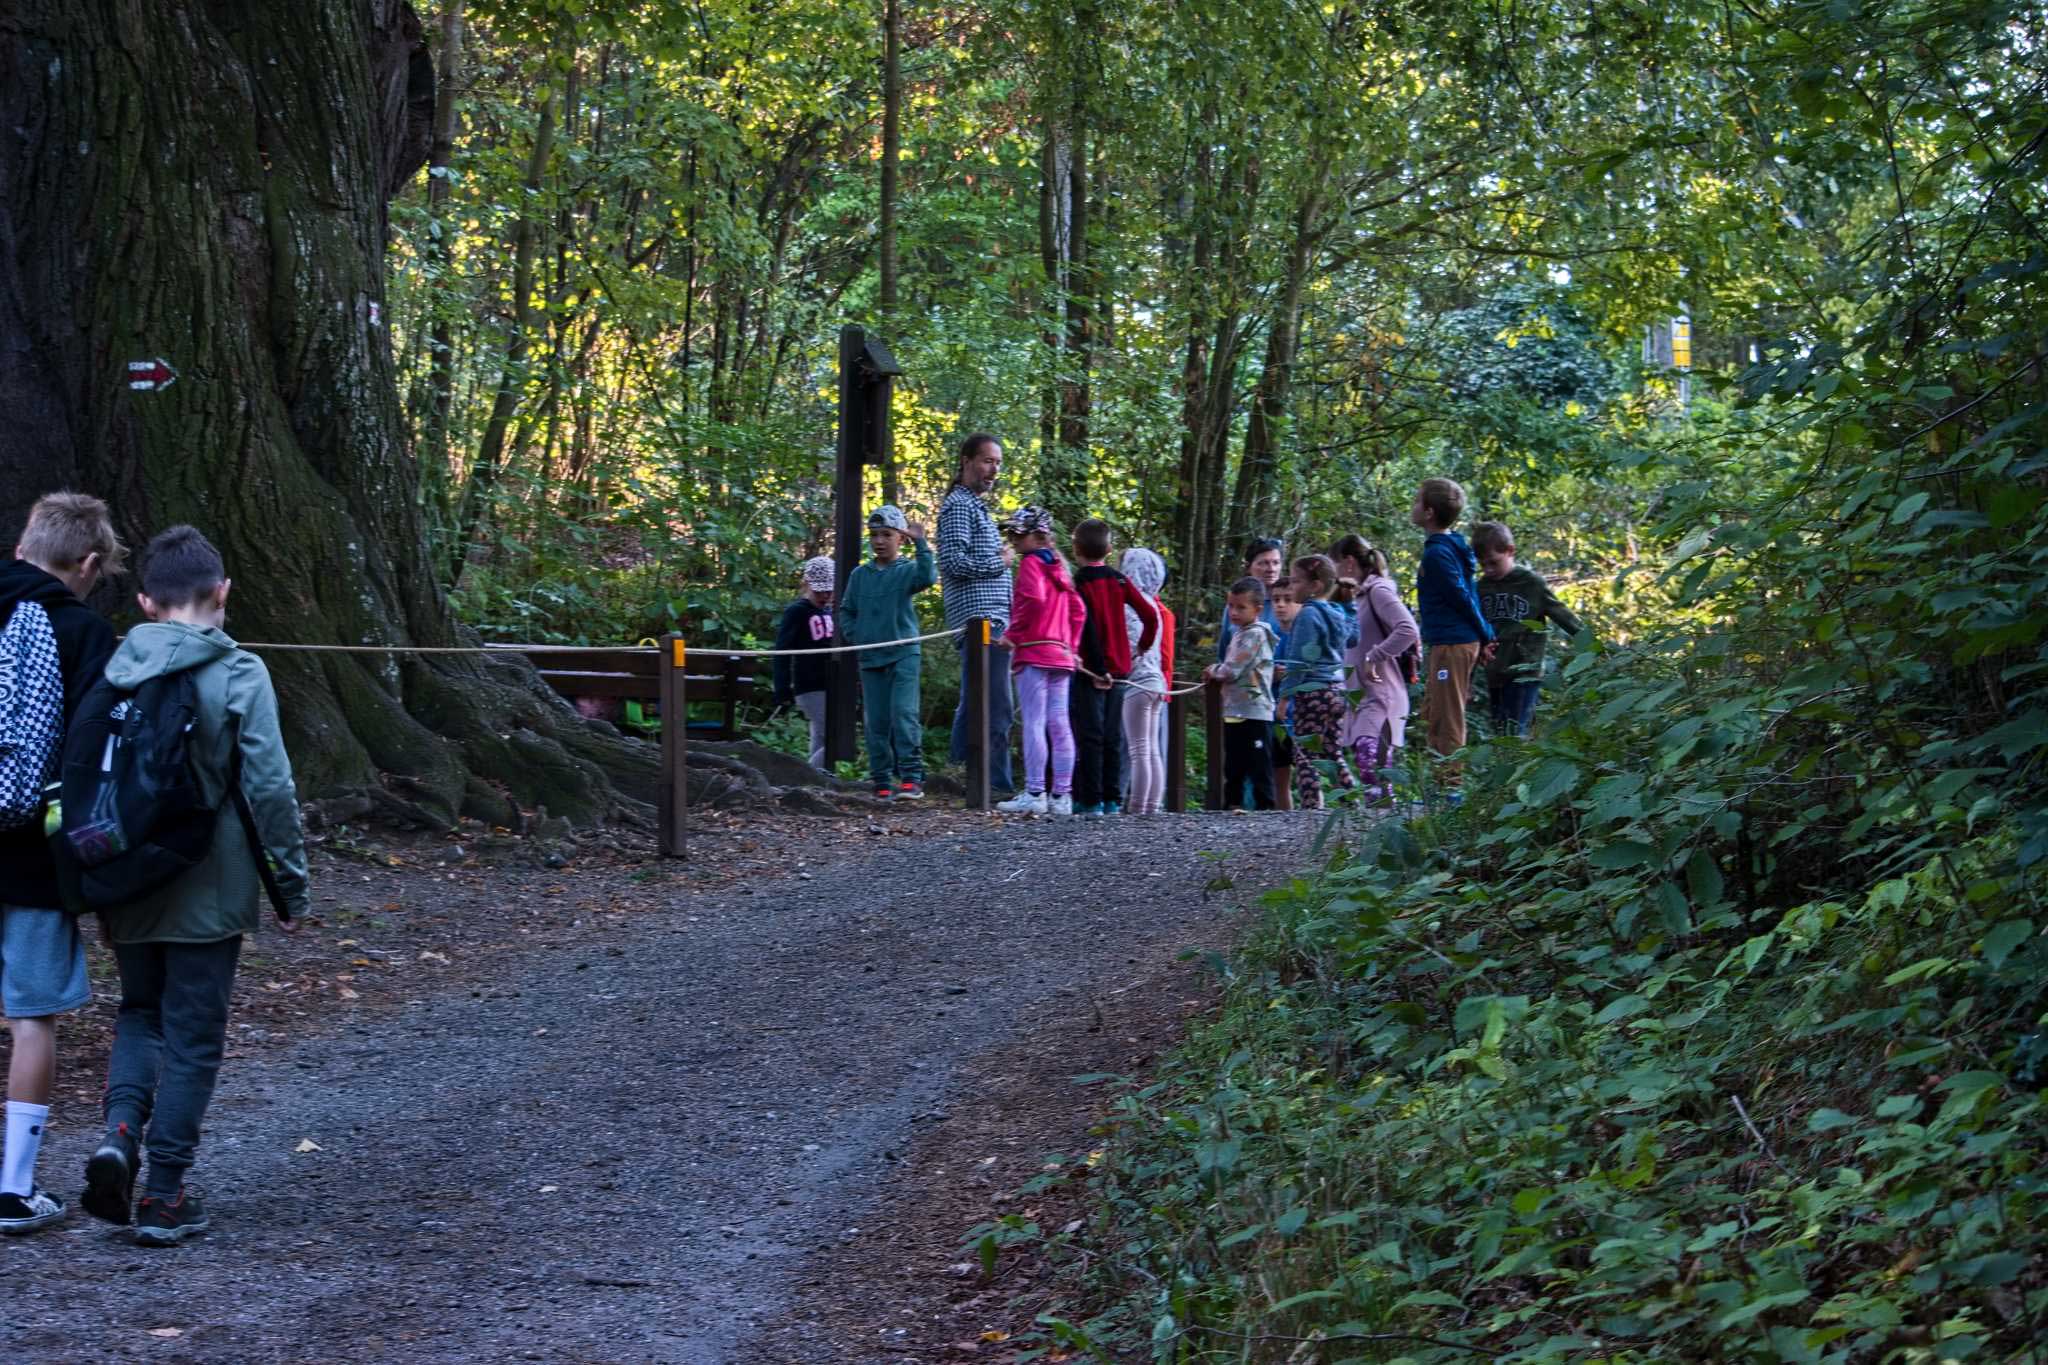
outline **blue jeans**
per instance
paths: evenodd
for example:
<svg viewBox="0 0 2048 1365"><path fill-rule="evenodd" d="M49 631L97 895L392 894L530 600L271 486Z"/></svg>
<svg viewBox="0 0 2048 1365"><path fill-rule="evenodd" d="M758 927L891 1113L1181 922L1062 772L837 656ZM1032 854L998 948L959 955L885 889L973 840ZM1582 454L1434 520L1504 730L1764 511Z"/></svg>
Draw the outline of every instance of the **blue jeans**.
<svg viewBox="0 0 2048 1365"><path fill-rule="evenodd" d="M109 1066L104 1108L107 1124L128 1123L131 1132L147 1131L148 1195L175 1196L195 1156L203 1116L212 1096L223 1053L231 990L242 942L240 936L208 944L157 942L114 945L122 994Z"/></svg>
<svg viewBox="0 0 2048 1365"><path fill-rule="evenodd" d="M1008 796L1014 791L1010 740L1015 707L1010 665L1010 650L992 646L989 659L990 677L989 702L989 782L993 794ZM961 698L954 718L950 743L950 758L956 764L965 764L968 748L967 693L965 683L965 663L966 642L964 636L955 642L962 669ZM1000 641L1003 631L992 630L992 640Z"/></svg>
<svg viewBox="0 0 2048 1365"><path fill-rule="evenodd" d="M1502 737L1527 736L1540 692L1540 684L1535 681L1497 682L1489 680L1489 708L1494 734Z"/></svg>

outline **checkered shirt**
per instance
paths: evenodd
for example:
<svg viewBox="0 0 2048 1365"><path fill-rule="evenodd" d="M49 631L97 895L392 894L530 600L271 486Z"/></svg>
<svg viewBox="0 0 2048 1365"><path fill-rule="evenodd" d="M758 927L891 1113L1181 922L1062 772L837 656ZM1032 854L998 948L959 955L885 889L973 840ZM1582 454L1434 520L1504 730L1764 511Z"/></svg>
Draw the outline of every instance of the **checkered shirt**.
<svg viewBox="0 0 2048 1365"><path fill-rule="evenodd" d="M942 502L937 521L937 554L947 628L958 628L977 617L988 617L999 631L1009 624L1012 599L1012 581L1002 558L1000 536L993 518L980 498L964 486L954 485Z"/></svg>

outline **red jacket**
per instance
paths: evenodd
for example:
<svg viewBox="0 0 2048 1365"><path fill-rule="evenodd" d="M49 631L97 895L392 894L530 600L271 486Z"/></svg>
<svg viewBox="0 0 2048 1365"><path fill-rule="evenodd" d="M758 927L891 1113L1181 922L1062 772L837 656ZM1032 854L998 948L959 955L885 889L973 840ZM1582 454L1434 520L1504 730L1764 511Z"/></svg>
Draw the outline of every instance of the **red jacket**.
<svg viewBox="0 0 2048 1365"><path fill-rule="evenodd" d="M1074 576L1075 585L1087 606L1087 617L1081 640L1081 665L1095 674L1120 679L1128 676L1132 666L1133 648L1125 627L1123 610L1127 605L1141 621L1144 630L1135 652L1142 653L1156 641L1160 625L1158 613L1149 600L1118 571L1102 564L1081 568Z"/></svg>

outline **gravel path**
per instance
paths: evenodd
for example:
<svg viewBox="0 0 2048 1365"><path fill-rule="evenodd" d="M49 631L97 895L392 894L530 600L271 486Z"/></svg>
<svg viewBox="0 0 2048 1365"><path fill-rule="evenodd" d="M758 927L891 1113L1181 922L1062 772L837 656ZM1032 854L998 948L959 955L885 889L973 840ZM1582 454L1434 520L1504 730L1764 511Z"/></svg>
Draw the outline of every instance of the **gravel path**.
<svg viewBox="0 0 2048 1365"><path fill-rule="evenodd" d="M756 1325L785 1315L806 1256L851 1239L888 1164L971 1096L954 1093L953 1073L979 1054L1023 1040L1053 1012L1076 1008L1132 964L1170 954L1245 897L1298 869L1313 823L1303 816L1258 819L1258 847L1227 859L1237 889L1213 896L1218 850L1244 844L1255 823L1240 817L1192 816L1163 821L1039 822L896 841L807 873L684 897L680 913L636 918L576 945L536 948L498 983L432 995L389 1016L225 1066L196 1179L216 1223L210 1235L173 1251L143 1252L78 1212L58 1231L0 1245L0 1360L766 1361ZM69 1196L92 1137L57 1131L42 1170ZM816 1360L861 1358L849 1346L819 1343Z"/></svg>

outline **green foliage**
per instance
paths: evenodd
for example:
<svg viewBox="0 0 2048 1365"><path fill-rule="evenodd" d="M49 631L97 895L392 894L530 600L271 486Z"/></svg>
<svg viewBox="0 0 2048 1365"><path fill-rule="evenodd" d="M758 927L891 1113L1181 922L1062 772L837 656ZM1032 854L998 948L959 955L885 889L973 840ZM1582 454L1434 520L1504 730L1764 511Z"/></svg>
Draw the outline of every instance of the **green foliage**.
<svg viewBox="0 0 2048 1365"><path fill-rule="evenodd" d="M2048 853L2048 692L2042 686L2048 546L1937 506L1897 475L1947 465L1908 453L1889 469L1848 467L1817 484L1803 467L1732 522L1702 481L1660 528L1673 548L1647 587L1722 623L1579 652L1553 719L1535 742L1496 741L1475 751L1461 813L1360 829L1354 851L1268 899L1266 924L1232 968L1228 1003L1161 1082L1122 1097L1099 1175L1092 1343L1179 1360L1242 1359L1242 1337L1406 1340L1344 1358L1454 1360L1479 1347L1518 1360L2025 1358L2048 1306L2038 1194L2048 1147L2034 1034L2048 1005L2041 870ZM2038 508L2040 488L2012 498L2031 461L1980 447L1951 486L1952 505Z"/></svg>

